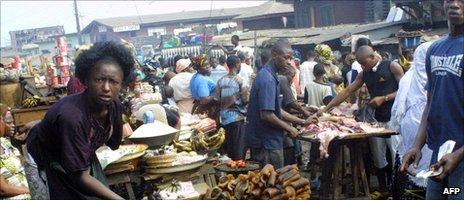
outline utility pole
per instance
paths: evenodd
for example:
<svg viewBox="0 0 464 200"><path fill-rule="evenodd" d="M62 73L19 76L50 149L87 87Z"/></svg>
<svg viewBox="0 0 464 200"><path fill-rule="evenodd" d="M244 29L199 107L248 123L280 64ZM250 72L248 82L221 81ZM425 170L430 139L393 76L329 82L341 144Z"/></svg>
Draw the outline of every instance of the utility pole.
<svg viewBox="0 0 464 200"><path fill-rule="evenodd" d="M76 22L77 33L78 41L78 45L82 45L81 31L80 26L79 16L78 11L77 4L77 0L74 0L74 7Z"/></svg>

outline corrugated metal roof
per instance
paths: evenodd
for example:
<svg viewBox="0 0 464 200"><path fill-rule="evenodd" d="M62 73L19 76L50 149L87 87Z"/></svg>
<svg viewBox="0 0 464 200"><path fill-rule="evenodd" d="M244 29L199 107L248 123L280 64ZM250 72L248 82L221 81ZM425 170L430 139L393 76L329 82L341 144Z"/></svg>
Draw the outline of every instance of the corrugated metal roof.
<svg viewBox="0 0 464 200"><path fill-rule="evenodd" d="M95 20L84 28L82 32L86 32L96 23L102 24L111 27L118 27L136 25L157 24L157 23L161 25L165 23L180 22L186 22L198 20L219 19L232 19L235 17L243 18L261 16L273 14L293 12L293 4L270 1L257 6L237 8L219 9L212 10L210 15L210 10L190 11L186 11L173 13L149 15L135 16L128 16L98 19Z"/></svg>
<svg viewBox="0 0 464 200"><path fill-rule="evenodd" d="M209 10L195 11L186 11L174 13L164 14L151 15L133 16L120 17L100 19L95 20L96 22L112 27L126 26L133 25L145 24L160 23L172 22L186 20L199 19L218 18L216 17L232 18L239 15L239 11L243 10L243 8L235 8L231 9L220 9L211 11L211 16Z"/></svg>
<svg viewBox="0 0 464 200"><path fill-rule="evenodd" d="M263 4L259 6L249 8L248 7L244 13L237 17L235 17L235 19L239 19L252 18L270 15L276 14L287 13L292 13L294 12L294 8L292 3L286 3L270 1Z"/></svg>
<svg viewBox="0 0 464 200"><path fill-rule="evenodd" d="M448 28L440 28L438 29L427 30L422 34L428 37L428 39L434 39L438 37L442 37L448 34L449 32ZM398 41L397 37L388 37L390 38L385 38L380 40L372 41L373 45L380 45L397 44L398 42Z"/></svg>
<svg viewBox="0 0 464 200"><path fill-rule="evenodd" d="M261 45L262 41L264 41L273 38L288 38L292 45L311 44L316 44L328 41L339 38L347 34L357 34L377 29L401 24L401 22L392 23L384 22L378 22L380 23L360 24L349 24L326 27L311 28L297 29L284 29L262 30L256 31L257 39L257 45ZM240 33L235 34L240 37L240 44L247 46L254 46L254 34L253 30L248 32ZM230 38L232 34L225 35L217 36L213 37L213 43L225 45L230 43Z"/></svg>

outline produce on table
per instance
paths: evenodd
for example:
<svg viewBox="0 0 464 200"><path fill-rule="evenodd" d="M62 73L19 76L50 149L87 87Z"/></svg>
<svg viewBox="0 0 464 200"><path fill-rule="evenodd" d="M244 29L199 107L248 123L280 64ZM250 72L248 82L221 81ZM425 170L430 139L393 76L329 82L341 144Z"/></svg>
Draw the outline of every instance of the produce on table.
<svg viewBox="0 0 464 200"><path fill-rule="evenodd" d="M206 159L208 157L205 155L200 155L195 152L184 152L176 153L173 146L164 147L159 149L153 150L147 150L147 152L143 158L147 164L147 168L162 168L181 165L185 165Z"/></svg>
<svg viewBox="0 0 464 200"><path fill-rule="evenodd" d="M193 151L212 150L219 149L220 146L224 143L225 137L225 130L221 127L215 134L211 135L201 132L198 133L190 138L190 141L183 141L173 140L173 143L174 147L180 151L186 151L188 152Z"/></svg>
<svg viewBox="0 0 464 200"><path fill-rule="evenodd" d="M271 199L275 200L288 199L300 200L309 199L310 192L310 184L309 180L301 177L297 165L289 165L277 170L276 171L272 165L267 165L260 171L251 171L246 174L241 174L236 178L229 174L220 178L217 186L211 189L208 189L206 193L201 196L200 199L205 200L225 200L234 199L238 200L245 199L261 199L266 200Z"/></svg>
<svg viewBox="0 0 464 200"><path fill-rule="evenodd" d="M227 162L227 166L230 168L234 169L241 168L246 168L246 166L247 166L245 161L241 160L235 161L231 160Z"/></svg>
<svg viewBox="0 0 464 200"><path fill-rule="evenodd" d="M30 108L38 106L39 100L40 98L37 96L32 96L27 98L22 101L22 107L25 108Z"/></svg>

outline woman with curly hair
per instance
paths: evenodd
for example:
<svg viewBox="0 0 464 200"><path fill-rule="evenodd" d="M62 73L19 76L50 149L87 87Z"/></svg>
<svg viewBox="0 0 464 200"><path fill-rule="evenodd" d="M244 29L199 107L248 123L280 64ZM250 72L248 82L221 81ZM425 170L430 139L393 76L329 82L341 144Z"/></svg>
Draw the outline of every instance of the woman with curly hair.
<svg viewBox="0 0 464 200"><path fill-rule="evenodd" d="M123 199L108 188L103 171L95 154L95 150L105 144L114 149L118 148L122 140L122 110L118 95L121 89L133 79L134 60L130 51L121 44L113 42L95 43L90 49L82 52L76 59L76 76L86 87L86 91L65 97L51 107L42 120L30 130L27 142L27 150L37 164L40 181L47 184L50 199L85 199L89 198L110 199Z"/></svg>
<svg viewBox="0 0 464 200"><path fill-rule="evenodd" d="M190 81L190 88L192 95L194 99L194 106L193 111L197 113L207 113L212 117L213 113L208 113L208 108L215 104L216 101L214 97L214 91L216 87L216 83L213 82L210 77L211 71L211 67L208 60L207 56L204 54L197 57L193 58L191 65L198 73L195 73Z"/></svg>

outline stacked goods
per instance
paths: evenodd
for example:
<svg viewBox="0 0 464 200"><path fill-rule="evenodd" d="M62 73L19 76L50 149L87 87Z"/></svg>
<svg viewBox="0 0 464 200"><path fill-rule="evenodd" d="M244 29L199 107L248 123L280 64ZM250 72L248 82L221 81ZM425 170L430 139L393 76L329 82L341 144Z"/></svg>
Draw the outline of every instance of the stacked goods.
<svg viewBox="0 0 464 200"><path fill-rule="evenodd" d="M405 31L401 29L401 30L396 33L396 36L399 37L411 37L422 36L422 32L420 31Z"/></svg>
<svg viewBox="0 0 464 200"><path fill-rule="evenodd" d="M222 127L217 132L211 135L206 133L200 132L194 135L190 138L190 141L181 141L173 140L173 143L174 147L180 151L188 151L186 152L195 151L203 151L219 149L219 148L223 143L225 139L225 131Z"/></svg>
<svg viewBox="0 0 464 200"><path fill-rule="evenodd" d="M207 190L208 191L199 198L203 200L226 200L233 199L237 200L246 199L261 199L266 200L270 199L274 200L298 200L309 199L310 192L310 184L309 180L301 177L297 165L289 165L277 170L276 171L272 165L267 165L260 171L249 171L248 174L241 174L236 178L229 174L220 178L218 186Z"/></svg>
<svg viewBox="0 0 464 200"><path fill-rule="evenodd" d="M1 67L0 68L0 82L18 82L19 80L20 73L19 72L17 69L9 69Z"/></svg>
<svg viewBox="0 0 464 200"><path fill-rule="evenodd" d="M172 166L172 163L177 159L177 155L173 147L171 146L168 146L153 150L147 150L147 152L143 158L148 166L151 168L167 167Z"/></svg>
<svg viewBox="0 0 464 200"><path fill-rule="evenodd" d="M166 147L156 150L148 150L146 154L143 158L147 165L147 168L151 169L166 168L174 166L186 165L200 161L201 161L207 158L205 155L200 155L195 152L183 152L177 153L172 146L168 146L170 147Z"/></svg>
<svg viewBox="0 0 464 200"><path fill-rule="evenodd" d="M206 119L202 119L199 123L192 126L192 129L197 130L199 132L208 133L215 132L217 129L216 125L216 121L210 118L204 118Z"/></svg>

